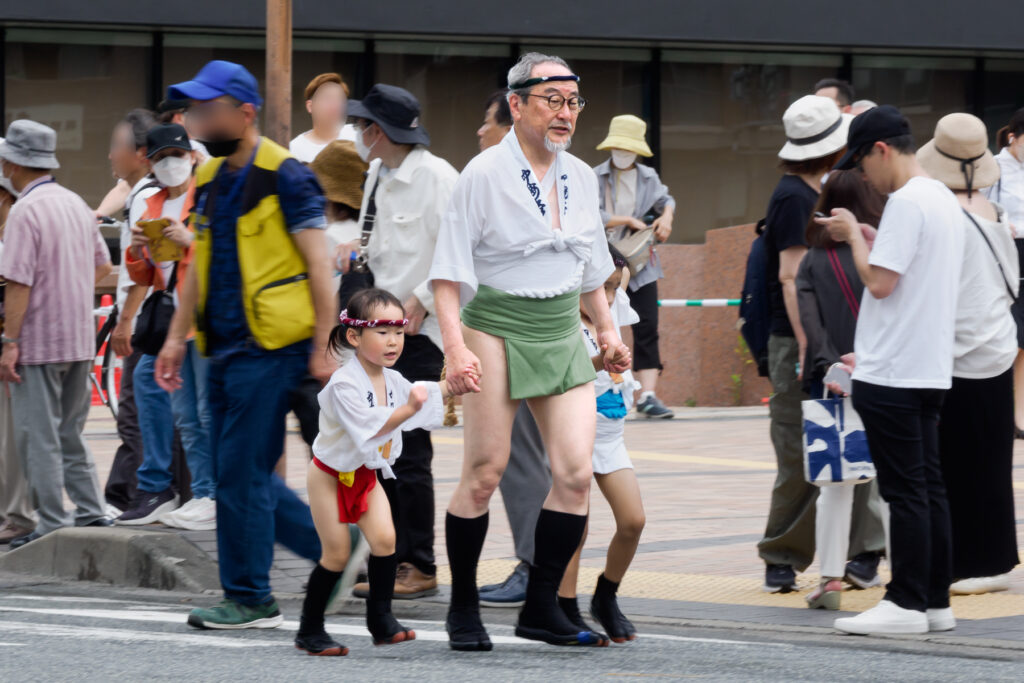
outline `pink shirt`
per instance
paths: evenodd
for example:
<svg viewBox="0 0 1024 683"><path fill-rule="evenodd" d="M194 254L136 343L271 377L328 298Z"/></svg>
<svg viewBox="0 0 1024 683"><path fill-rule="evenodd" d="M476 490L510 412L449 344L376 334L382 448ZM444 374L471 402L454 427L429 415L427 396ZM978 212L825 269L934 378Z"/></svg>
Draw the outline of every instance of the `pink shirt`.
<svg viewBox="0 0 1024 683"><path fill-rule="evenodd" d="M95 357L95 322L93 316L96 268L110 261L109 252L99 232L94 214L78 195L54 182L49 175L27 184L11 210L6 225L3 254L0 258L0 275L11 281L31 287L28 306L20 333L20 364L31 365L89 360Z"/></svg>

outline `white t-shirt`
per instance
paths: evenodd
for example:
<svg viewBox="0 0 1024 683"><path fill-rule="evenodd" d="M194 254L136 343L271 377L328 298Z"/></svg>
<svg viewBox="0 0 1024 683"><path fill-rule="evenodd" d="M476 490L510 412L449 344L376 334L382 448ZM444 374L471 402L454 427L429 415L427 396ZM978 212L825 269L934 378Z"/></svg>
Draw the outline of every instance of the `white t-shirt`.
<svg viewBox="0 0 1024 683"><path fill-rule="evenodd" d="M328 143L318 143L313 141L310 136L311 131L307 131L296 136L289 144L289 150L295 158L304 163L311 163L319 153L326 147ZM354 126L350 124L346 124L340 129L337 140L343 140L354 141L356 136L356 130Z"/></svg>
<svg viewBox="0 0 1024 683"><path fill-rule="evenodd" d="M619 170L613 168L612 175L615 180L614 191L609 198L613 203L614 214L624 216L633 216L636 208L637 171L635 167L628 170Z"/></svg>
<svg viewBox="0 0 1024 683"><path fill-rule="evenodd" d="M1005 213L1001 213L1002 222L995 222L974 214L971 215L985 234L991 249L970 219L964 214L965 235L956 322L953 376L971 379L982 379L995 377L1007 371L1013 364L1017 354L1017 326L1010 310L1013 301L1006 286L1019 290L1019 261L1015 245Z"/></svg>
<svg viewBox="0 0 1024 683"><path fill-rule="evenodd" d="M129 195L128 220L122 224L119 245L122 262L118 270L116 301L119 310L123 310L128 291L134 283L131 279L124 264L124 253L131 245L131 226L140 219L146 209L146 200L161 189L157 186L147 187L145 186L155 183L154 177L147 175L136 183ZM132 325L133 332L138 315L141 311L141 305L133 318Z"/></svg>
<svg viewBox="0 0 1024 683"><path fill-rule="evenodd" d="M865 288L855 336L856 367L852 377L856 380L887 387L947 389L951 386L957 301L965 238L964 219L959 203L951 191L938 181L927 177L915 177L889 196L868 263L899 273L900 277L892 293L884 299L877 299Z"/></svg>

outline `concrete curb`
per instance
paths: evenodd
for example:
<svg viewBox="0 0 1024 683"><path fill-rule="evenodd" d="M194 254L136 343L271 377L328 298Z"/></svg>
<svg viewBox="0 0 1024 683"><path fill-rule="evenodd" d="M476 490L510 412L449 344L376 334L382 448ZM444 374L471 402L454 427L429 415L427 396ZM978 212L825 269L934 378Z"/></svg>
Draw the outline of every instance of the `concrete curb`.
<svg viewBox="0 0 1024 683"><path fill-rule="evenodd" d="M0 570L14 573L111 584L115 585L197 593L218 592L220 588L217 564L195 545L175 533L122 528L83 528L62 528L22 547L0 556Z"/></svg>

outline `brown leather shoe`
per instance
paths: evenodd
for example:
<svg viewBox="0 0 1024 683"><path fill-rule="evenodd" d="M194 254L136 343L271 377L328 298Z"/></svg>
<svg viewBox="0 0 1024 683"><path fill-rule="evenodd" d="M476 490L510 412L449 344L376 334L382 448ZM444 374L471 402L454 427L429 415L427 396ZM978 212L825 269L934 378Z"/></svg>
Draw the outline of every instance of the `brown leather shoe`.
<svg viewBox="0 0 1024 683"><path fill-rule="evenodd" d="M412 564L403 562L398 565L396 573L396 580L394 590L394 599L413 599L438 594L438 588L436 576L424 574ZM361 582L354 585L352 591L354 597L365 599L369 597L369 582Z"/></svg>
<svg viewBox="0 0 1024 683"><path fill-rule="evenodd" d="M438 589L436 575L426 575L412 564L403 562L399 564L397 569L394 595L394 599L413 599L438 594Z"/></svg>
<svg viewBox="0 0 1024 683"><path fill-rule="evenodd" d="M15 538L26 535L33 530L30 528L23 528L14 524L7 520L0 528L0 544L6 544Z"/></svg>

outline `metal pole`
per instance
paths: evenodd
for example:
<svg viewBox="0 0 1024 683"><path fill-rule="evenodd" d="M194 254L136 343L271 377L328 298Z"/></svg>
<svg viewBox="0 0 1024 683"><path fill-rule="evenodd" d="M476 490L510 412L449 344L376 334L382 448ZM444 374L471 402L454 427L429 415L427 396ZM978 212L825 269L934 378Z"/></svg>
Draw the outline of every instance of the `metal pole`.
<svg viewBox="0 0 1024 683"><path fill-rule="evenodd" d="M267 0L266 43L266 86L265 109L265 134L277 143L287 146L291 138L290 130L292 65L292 0Z"/></svg>
<svg viewBox="0 0 1024 683"><path fill-rule="evenodd" d="M658 307L725 307L740 306L741 300L739 299L664 299L658 301Z"/></svg>

